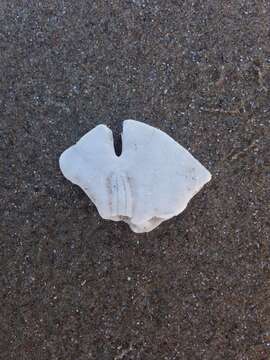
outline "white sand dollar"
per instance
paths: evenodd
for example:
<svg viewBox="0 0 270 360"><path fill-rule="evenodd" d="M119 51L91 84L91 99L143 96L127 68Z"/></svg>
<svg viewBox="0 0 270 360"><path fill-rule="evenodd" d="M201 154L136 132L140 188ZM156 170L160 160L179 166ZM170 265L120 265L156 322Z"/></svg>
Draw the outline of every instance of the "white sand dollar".
<svg viewBox="0 0 270 360"><path fill-rule="evenodd" d="M113 135L110 129L104 125L98 125L81 138L76 144L64 151L60 158L60 167L64 176L73 183L81 187L97 207L99 213L102 218L117 221L125 221L133 231L138 233L151 231L162 222L179 214L185 209L189 201L211 178L209 171L203 166L184 148L161 130L134 120L125 120L123 124L122 143L122 152L120 156L115 155Z"/></svg>

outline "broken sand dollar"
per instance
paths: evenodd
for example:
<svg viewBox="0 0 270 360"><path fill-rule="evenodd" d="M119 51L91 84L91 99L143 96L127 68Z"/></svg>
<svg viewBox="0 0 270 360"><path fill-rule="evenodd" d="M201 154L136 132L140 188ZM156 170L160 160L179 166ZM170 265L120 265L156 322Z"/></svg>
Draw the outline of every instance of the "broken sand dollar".
<svg viewBox="0 0 270 360"><path fill-rule="evenodd" d="M99 125L87 133L74 145L64 151L60 158L60 167L64 176L73 183L80 186L93 202L102 218L117 221L121 220L127 223L133 231L138 233L151 231L162 222L179 214L185 209L189 201L211 178L209 171L203 166L184 148L161 130L134 120L125 120L123 124L122 143L122 153L118 157L115 152L112 132L106 125Z"/></svg>

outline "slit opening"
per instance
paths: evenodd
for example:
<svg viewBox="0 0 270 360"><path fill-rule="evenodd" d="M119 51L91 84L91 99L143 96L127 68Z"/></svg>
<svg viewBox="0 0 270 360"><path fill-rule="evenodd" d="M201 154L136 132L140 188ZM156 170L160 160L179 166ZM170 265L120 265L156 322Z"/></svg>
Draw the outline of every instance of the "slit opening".
<svg viewBox="0 0 270 360"><path fill-rule="evenodd" d="M113 136L114 150L117 157L120 157L122 153L122 132L123 128L122 124L123 123L119 124L115 130L113 130Z"/></svg>

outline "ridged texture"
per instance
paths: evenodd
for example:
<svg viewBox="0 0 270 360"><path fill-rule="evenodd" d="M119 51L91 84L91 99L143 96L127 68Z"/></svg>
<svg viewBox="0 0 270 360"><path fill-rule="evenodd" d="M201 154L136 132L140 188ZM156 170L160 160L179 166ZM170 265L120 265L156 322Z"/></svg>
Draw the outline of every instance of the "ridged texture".
<svg viewBox="0 0 270 360"><path fill-rule="evenodd" d="M121 216L126 217L132 217L132 196L130 179L128 177L125 173L116 173L112 172L107 179L107 185L108 196L112 218L113 217Z"/></svg>

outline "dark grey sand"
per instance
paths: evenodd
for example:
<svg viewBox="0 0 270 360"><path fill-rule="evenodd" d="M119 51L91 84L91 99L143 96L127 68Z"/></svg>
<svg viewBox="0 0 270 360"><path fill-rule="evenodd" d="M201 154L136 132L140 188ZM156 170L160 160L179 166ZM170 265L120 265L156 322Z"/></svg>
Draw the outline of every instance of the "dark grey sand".
<svg viewBox="0 0 270 360"><path fill-rule="evenodd" d="M1 179L0 196L0 360L118 360L265 360L270 359L269 211L269 170L270 2L266 0L203 0L199 1L155 0L113 1L59 0L0 0L0 175ZM58 165L59 154L99 123L105 123L117 132L125 118L134 118L160 128L192 152L212 173L213 179L190 203L185 212L148 234L137 235L131 232L126 224L101 220L93 205L80 189L70 183L61 175Z"/></svg>

